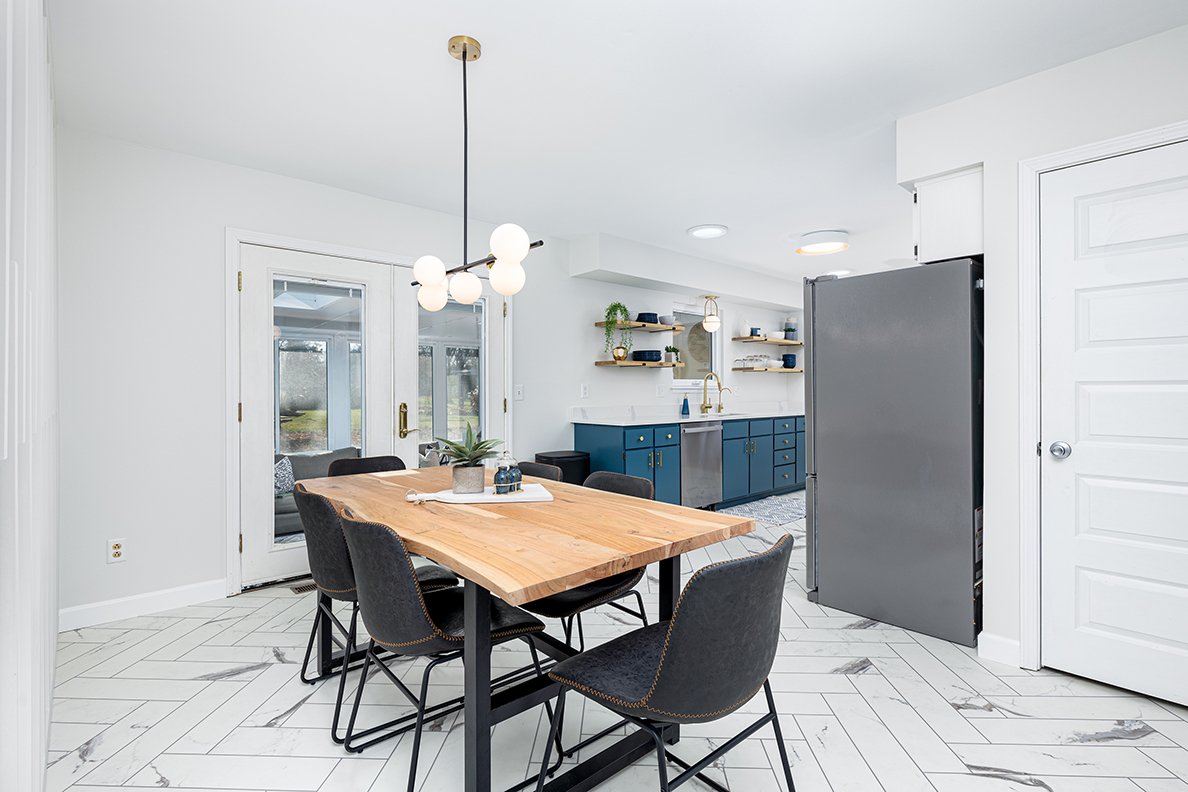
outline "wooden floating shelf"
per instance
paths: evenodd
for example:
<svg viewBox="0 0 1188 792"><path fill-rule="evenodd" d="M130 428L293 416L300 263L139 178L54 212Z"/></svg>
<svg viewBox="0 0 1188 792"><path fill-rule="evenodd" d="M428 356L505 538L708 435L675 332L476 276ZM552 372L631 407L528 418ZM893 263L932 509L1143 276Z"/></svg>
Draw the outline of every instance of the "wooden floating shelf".
<svg viewBox="0 0 1188 792"><path fill-rule="evenodd" d="M672 363L628 360L626 361L604 360L595 361L595 366L606 367L638 367L661 368L681 368L685 367L685 363Z"/></svg>
<svg viewBox="0 0 1188 792"><path fill-rule="evenodd" d="M759 343L776 345L781 346L802 346L803 342L799 340L792 340L762 336L738 336L732 338L733 341L747 343Z"/></svg>
<svg viewBox="0 0 1188 792"><path fill-rule="evenodd" d="M759 372L782 373L788 374L795 373L803 373L803 368L773 368L769 367L765 368L758 368L736 367L731 371L742 372Z"/></svg>
<svg viewBox="0 0 1188 792"><path fill-rule="evenodd" d="M669 325L650 323L634 322L618 322L615 326L617 330L627 329L634 330L641 330L654 333L672 331L681 332L685 329L683 325ZM607 324L605 321L595 322L595 327L605 328Z"/></svg>

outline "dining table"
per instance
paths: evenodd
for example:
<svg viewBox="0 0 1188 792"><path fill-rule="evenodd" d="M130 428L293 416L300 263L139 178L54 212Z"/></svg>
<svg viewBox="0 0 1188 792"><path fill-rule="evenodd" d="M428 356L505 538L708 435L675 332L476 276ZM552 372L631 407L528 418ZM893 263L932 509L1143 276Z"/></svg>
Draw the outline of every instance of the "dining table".
<svg viewBox="0 0 1188 792"><path fill-rule="evenodd" d="M491 729L496 724L557 697L560 687L546 676L535 676L492 693L490 611L492 596L518 606L619 573L653 564L658 565L658 620L672 619L681 590L681 555L755 530L750 518L633 497L567 483L524 476L524 482L543 485L552 498L551 502L464 504L409 500L409 493L433 493L451 489L451 468L436 467L303 480L304 487L331 500L339 510L348 509L354 518L386 525L399 535L409 550L457 573L464 587L464 728L466 792L491 792ZM637 731L624 737L551 779L544 788L550 792L590 790L655 750L651 736ZM333 651L330 620L319 610L318 660L321 673L330 674L345 661L341 652ZM537 650L557 662L573 656L578 650L542 631L530 636ZM669 744L679 741L679 726L671 725L664 736ZM487 469L487 485L491 485L493 472Z"/></svg>

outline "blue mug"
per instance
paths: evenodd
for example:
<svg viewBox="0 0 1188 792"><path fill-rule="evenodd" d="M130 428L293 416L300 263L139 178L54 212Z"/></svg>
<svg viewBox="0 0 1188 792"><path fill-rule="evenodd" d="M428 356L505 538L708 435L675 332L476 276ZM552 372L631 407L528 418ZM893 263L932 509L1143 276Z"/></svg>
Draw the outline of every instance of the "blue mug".
<svg viewBox="0 0 1188 792"><path fill-rule="evenodd" d="M760 336L761 332L761 328L757 327L750 327L750 336L755 337Z"/></svg>
<svg viewBox="0 0 1188 792"><path fill-rule="evenodd" d="M796 354L785 354L782 356L784 368L796 368Z"/></svg>

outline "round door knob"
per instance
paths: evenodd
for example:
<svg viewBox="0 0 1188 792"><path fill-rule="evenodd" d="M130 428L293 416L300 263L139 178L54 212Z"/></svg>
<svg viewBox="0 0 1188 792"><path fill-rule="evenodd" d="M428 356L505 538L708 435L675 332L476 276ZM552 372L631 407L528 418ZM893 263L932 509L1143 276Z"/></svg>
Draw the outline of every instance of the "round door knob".
<svg viewBox="0 0 1188 792"><path fill-rule="evenodd" d="M1068 457L1072 454L1072 449L1071 445L1063 441L1058 441L1051 444L1050 449L1049 449L1052 456L1058 459L1063 459Z"/></svg>
<svg viewBox="0 0 1188 792"><path fill-rule="evenodd" d="M638 439L639 442L643 442L645 438L641 435Z"/></svg>

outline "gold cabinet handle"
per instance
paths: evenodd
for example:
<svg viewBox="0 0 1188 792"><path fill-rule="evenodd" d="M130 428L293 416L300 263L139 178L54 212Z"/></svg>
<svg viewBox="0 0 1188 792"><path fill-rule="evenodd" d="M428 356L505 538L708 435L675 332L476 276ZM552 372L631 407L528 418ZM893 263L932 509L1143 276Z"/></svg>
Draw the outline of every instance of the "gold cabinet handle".
<svg viewBox="0 0 1188 792"><path fill-rule="evenodd" d="M649 452L649 462L648 464L649 468L654 468L655 456L654 452Z"/></svg>
<svg viewBox="0 0 1188 792"><path fill-rule="evenodd" d="M789 477L790 476L786 473L784 474L782 474L782 475L784 479L788 479Z"/></svg>
<svg viewBox="0 0 1188 792"><path fill-rule="evenodd" d="M657 467L663 467L663 455L662 457L663 451L661 450L656 450L657 460Z"/></svg>
<svg viewBox="0 0 1188 792"><path fill-rule="evenodd" d="M645 439L643 435L641 435L640 437L639 435L638 441L642 443L644 440Z"/></svg>
<svg viewBox="0 0 1188 792"><path fill-rule="evenodd" d="M672 439L673 435L671 433L667 433L669 434L666 434L666 439Z"/></svg>
<svg viewBox="0 0 1188 792"><path fill-rule="evenodd" d="M398 434L401 439L406 438L410 432L408 428L408 404L403 402L399 406L398 429Z"/></svg>

